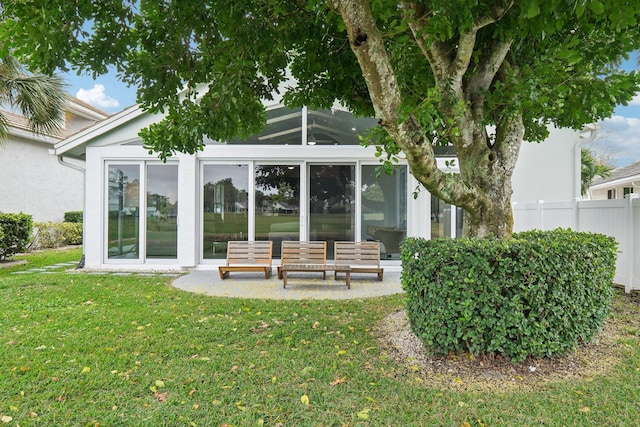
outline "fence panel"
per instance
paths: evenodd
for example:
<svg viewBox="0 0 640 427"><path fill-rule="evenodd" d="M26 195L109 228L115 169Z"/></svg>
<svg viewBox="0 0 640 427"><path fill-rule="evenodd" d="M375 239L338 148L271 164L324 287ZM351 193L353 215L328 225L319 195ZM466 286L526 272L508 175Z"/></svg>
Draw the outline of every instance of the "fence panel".
<svg viewBox="0 0 640 427"><path fill-rule="evenodd" d="M521 231L533 229L540 229L547 230L557 228L569 228L579 231L599 233L614 237L619 242L619 250L614 281L619 284L624 286L626 292L636 289L640 289L640 199L613 200L582 201L563 203L545 203L541 201L533 204L514 205L514 231Z"/></svg>

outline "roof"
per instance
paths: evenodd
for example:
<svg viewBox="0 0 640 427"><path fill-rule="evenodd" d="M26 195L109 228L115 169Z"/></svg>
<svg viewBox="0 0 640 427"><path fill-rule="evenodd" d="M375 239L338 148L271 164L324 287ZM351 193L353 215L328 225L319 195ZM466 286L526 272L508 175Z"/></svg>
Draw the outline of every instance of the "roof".
<svg viewBox="0 0 640 427"><path fill-rule="evenodd" d="M66 128L67 123L63 123L65 127L54 133L34 134L32 129L26 117L20 114L0 108L0 112L5 118L8 124L10 133L17 134L24 136L30 135L34 135L50 142L56 142L65 139L79 131ZM64 111L77 115L76 116L96 122L101 121L109 117L108 114L70 95ZM92 123L87 126L92 126Z"/></svg>
<svg viewBox="0 0 640 427"><path fill-rule="evenodd" d="M611 172L610 175L605 178L596 178L592 183L591 187L599 186L616 182L627 182L631 181L640 180L640 161L637 161L616 169Z"/></svg>

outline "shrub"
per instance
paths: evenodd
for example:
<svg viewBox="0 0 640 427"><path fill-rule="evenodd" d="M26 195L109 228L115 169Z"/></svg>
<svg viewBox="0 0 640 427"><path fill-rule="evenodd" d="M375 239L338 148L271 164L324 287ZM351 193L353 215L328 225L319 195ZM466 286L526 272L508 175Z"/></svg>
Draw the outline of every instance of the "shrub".
<svg viewBox="0 0 640 427"><path fill-rule="evenodd" d="M36 223L34 227L34 233L32 241L31 249L35 249L54 248L67 245L77 245L82 243L82 234L83 228L81 223L68 222L58 223L46 222L48 223Z"/></svg>
<svg viewBox="0 0 640 427"><path fill-rule="evenodd" d="M64 222L75 223L82 223L83 221L83 212L81 211L68 211L70 212L65 212L64 217Z"/></svg>
<svg viewBox="0 0 640 427"><path fill-rule="evenodd" d="M427 240L415 238L406 239L402 247L402 284L407 294L406 309L413 330L434 354L469 352L473 354L501 354L515 361L564 353L580 343L590 341L601 327L608 316L612 297L617 245L614 239L603 235L558 229L553 231L534 231L515 234L511 240L478 239L453 240L449 239Z"/></svg>
<svg viewBox="0 0 640 427"><path fill-rule="evenodd" d="M8 258L17 253L25 252L31 235L32 227L32 219L31 215L23 214L0 213L0 259Z"/></svg>

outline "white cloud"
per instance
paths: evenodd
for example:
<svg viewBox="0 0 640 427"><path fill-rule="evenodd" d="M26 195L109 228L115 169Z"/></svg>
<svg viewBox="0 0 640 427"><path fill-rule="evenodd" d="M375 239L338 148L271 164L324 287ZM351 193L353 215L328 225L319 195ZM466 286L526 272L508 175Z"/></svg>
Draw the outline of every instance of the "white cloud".
<svg viewBox="0 0 640 427"><path fill-rule="evenodd" d="M82 101L99 108L116 108L120 106L120 104L117 99L115 99L105 94L105 86L101 84L94 84L93 88L88 90L83 89L79 89L77 93L76 92L76 97Z"/></svg>
<svg viewBox="0 0 640 427"><path fill-rule="evenodd" d="M640 106L640 92L639 92L635 94L635 95L629 103L628 105L633 105Z"/></svg>
<svg viewBox="0 0 640 427"><path fill-rule="evenodd" d="M598 147L610 152L615 159L616 166L620 167L635 161L640 160L640 118L630 117L616 115L604 120L594 148L598 149Z"/></svg>

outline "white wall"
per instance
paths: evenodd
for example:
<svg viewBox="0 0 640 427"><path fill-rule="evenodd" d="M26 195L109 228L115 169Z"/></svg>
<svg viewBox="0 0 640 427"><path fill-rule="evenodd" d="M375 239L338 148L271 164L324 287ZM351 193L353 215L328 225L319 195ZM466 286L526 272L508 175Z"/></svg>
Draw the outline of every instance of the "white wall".
<svg viewBox="0 0 640 427"><path fill-rule="evenodd" d="M580 195L579 167L580 149L577 144L582 141L579 132L568 129L560 129L552 128L548 139L540 143L535 143L523 141L512 180L514 192L512 198L512 202L521 203L530 203L542 200L549 202L564 202L573 200Z"/></svg>
<svg viewBox="0 0 640 427"><path fill-rule="evenodd" d="M62 222L64 218L64 213L70 211L81 211L83 207L83 176L82 172L62 165L58 162L57 157L49 153L51 144L22 140L11 137L0 149L0 212L11 213L23 213L32 215L34 222Z"/></svg>

